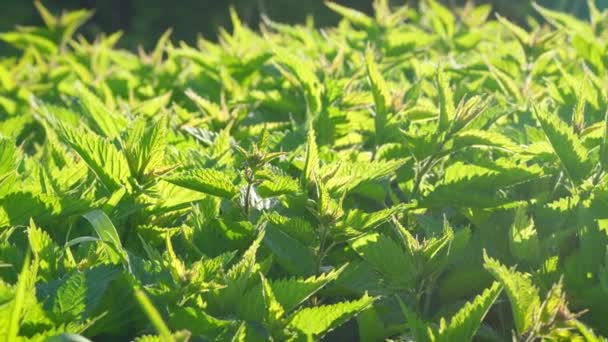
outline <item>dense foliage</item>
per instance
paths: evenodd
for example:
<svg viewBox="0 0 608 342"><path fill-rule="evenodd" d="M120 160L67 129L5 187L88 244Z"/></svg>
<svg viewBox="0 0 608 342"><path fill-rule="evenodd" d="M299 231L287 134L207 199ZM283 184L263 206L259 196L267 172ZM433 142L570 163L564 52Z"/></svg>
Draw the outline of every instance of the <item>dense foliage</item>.
<svg viewBox="0 0 608 342"><path fill-rule="evenodd" d="M45 7L58 12L64 9L77 9L89 6L95 9L94 14L79 30L80 33L90 38L101 32L114 32L119 30L125 33L117 45L121 47L135 49L140 45L150 49L154 46L156 40L168 27L172 27L172 40L183 40L191 44L195 42L198 35L211 39L215 39L218 27L231 27L229 7L234 7L242 21L251 27L258 27L262 15L284 23L303 23L309 15L314 19L314 24L318 27L334 26L340 18L335 12L329 11L322 0L179 0L179 4L164 0L44 0ZM2 11L0 11L0 31L10 30L16 25L41 25L42 23L34 8L34 0L2 0ZM532 6L532 0L475 0L477 4L490 3L497 12L513 21L523 23L527 16L535 15ZM587 15L585 1L579 0L537 0L538 3L549 8L563 11L582 17ZM339 3L366 13L373 13L372 0L338 0ZM474 0L441 0L439 1L453 8ZM394 4L415 6L420 0L388 0ZM599 9L608 8L608 3L604 0L596 0ZM0 42L0 54L13 50Z"/></svg>
<svg viewBox="0 0 608 342"><path fill-rule="evenodd" d="M599 334L608 334L608 190L607 91L608 15L590 2L590 23L536 6L548 25L531 24L528 32L505 18L489 19L490 7L466 8L454 14L433 0L423 1L419 10L389 7L386 0L376 0L374 17L328 2L328 7L344 17L338 27L319 31L311 25L291 26L267 21L259 34L250 30L233 14L233 32L221 31L218 44L200 40L196 46L172 43L165 34L152 51L135 54L114 48L119 35L99 36L93 43L73 36L91 12L75 11L57 17L36 3L47 27L24 28L1 34L0 38L22 50L21 55L0 60L0 340L30 339L59 341L102 340L178 341L365 340L465 341L470 340L602 340Z"/></svg>

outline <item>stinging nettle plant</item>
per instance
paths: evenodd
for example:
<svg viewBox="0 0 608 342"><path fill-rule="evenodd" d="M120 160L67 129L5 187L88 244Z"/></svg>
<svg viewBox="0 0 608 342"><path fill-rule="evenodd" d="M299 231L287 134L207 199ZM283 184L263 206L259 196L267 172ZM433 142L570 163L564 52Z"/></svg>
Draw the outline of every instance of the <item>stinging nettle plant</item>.
<svg viewBox="0 0 608 342"><path fill-rule="evenodd" d="M589 0L589 21L537 6L525 28L493 12L489 5L449 9L435 0L422 0L419 7L392 7L387 0L375 0L372 16L330 1L326 6L343 18L337 26L317 30L312 19L304 25L284 25L265 17L259 31L246 27L232 9L232 31L221 29L216 43L200 38L194 46L172 42L169 29L151 51L130 52L115 47L122 33L102 34L91 42L76 33L92 13L85 10L53 14L38 1L34 2L45 24L0 34L0 39L18 49L18 55L0 57L0 340L275 341L327 340L332 341L605 340L608 309L608 184L606 180L608 116L605 75L608 64L608 13Z"/></svg>

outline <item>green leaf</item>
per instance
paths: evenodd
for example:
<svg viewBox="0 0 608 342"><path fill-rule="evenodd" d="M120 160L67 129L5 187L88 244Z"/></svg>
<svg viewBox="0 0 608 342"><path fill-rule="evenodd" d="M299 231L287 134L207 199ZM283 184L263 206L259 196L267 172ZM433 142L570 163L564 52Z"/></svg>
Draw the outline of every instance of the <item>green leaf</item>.
<svg viewBox="0 0 608 342"><path fill-rule="evenodd" d="M97 132L108 138L113 138L119 136L124 127L126 127L126 119L119 114L113 112L96 96L84 86L78 83L77 89L82 110L84 114L98 130Z"/></svg>
<svg viewBox="0 0 608 342"><path fill-rule="evenodd" d="M215 196L231 199L238 194L238 188L233 183L230 177L225 173L212 169L197 169L195 170L187 171L163 178L167 181L176 185L192 190L209 194Z"/></svg>
<svg viewBox="0 0 608 342"><path fill-rule="evenodd" d="M153 171L156 167L160 166L163 162L165 151L167 145L168 123L166 117L163 117L151 126L147 128L144 120L136 121L129 131L126 143L125 155L128 162L131 174L138 178Z"/></svg>
<svg viewBox="0 0 608 342"><path fill-rule="evenodd" d="M186 269L183 261L178 258L175 252L172 244L170 234L165 234L166 257L168 260L168 267L173 276L176 281L184 281L186 276Z"/></svg>
<svg viewBox="0 0 608 342"><path fill-rule="evenodd" d="M313 227L311 223L304 219L299 217L288 217L282 216L275 212L266 213L266 217L269 221L269 223L274 225L288 235L294 238L307 246L311 246L315 244L317 239L315 228Z"/></svg>
<svg viewBox="0 0 608 342"><path fill-rule="evenodd" d="M13 140L0 137L0 198L4 197L7 194L12 191L12 187L13 183L16 178L16 164L17 150Z"/></svg>
<svg viewBox="0 0 608 342"><path fill-rule="evenodd" d="M507 28L521 43L525 45L529 45L531 41L530 34L524 29L508 20L508 19L498 14L496 16L499 22Z"/></svg>
<svg viewBox="0 0 608 342"><path fill-rule="evenodd" d="M266 232L264 240L264 244L272 251L278 263L287 270L290 274L299 275L310 275L316 273L316 259L314 253L309 248L272 225L268 225L265 230Z"/></svg>
<svg viewBox="0 0 608 342"><path fill-rule="evenodd" d="M221 121L219 122L225 121L228 117L227 113L224 112L220 106L215 103L196 94L191 88L185 91L185 95L191 99L198 107L201 111L207 115L212 118Z"/></svg>
<svg viewBox="0 0 608 342"><path fill-rule="evenodd" d="M233 326L234 322L232 321L218 319L208 314L203 310L197 308L185 307L178 307L171 310L169 321L171 326L177 329L183 329L188 330L197 336L212 339L223 334L228 329Z"/></svg>
<svg viewBox="0 0 608 342"><path fill-rule="evenodd" d="M569 178L576 184L581 184L585 178L589 175L590 167L587 157L588 152L582 144L578 137L574 135L569 127L555 114L550 113L544 109L535 108L535 113L547 138L551 144L553 148Z"/></svg>
<svg viewBox="0 0 608 342"><path fill-rule="evenodd" d="M0 136L0 181L4 180L7 174L11 173L15 171L14 169L16 162L17 148L16 150L15 142L10 139L4 138Z"/></svg>
<svg viewBox="0 0 608 342"><path fill-rule="evenodd" d="M436 83L438 92L439 108L439 122L438 126L440 131L446 131L449 127L451 123L454 119L455 113L455 109L453 96L451 88L450 89L449 79L446 72L440 69L436 72Z"/></svg>
<svg viewBox="0 0 608 342"><path fill-rule="evenodd" d="M390 175L398 169L404 164L404 160L376 160L372 161L359 161L355 162L345 161L325 165L318 171L322 178L327 179L326 186L329 191L339 193L337 194L347 193L353 190L363 183L373 181Z"/></svg>
<svg viewBox="0 0 608 342"><path fill-rule="evenodd" d="M575 132L579 132L584 128L585 124L585 120L584 113L585 115L586 95L587 91L586 86L587 82L585 81L580 84L579 88L576 92L576 104L573 110L572 117L572 125Z"/></svg>
<svg viewBox="0 0 608 342"><path fill-rule="evenodd" d="M68 12L62 13L59 19L59 25L62 29L61 42L66 43L70 40L78 28L92 16L94 12L91 10L79 9L81 10L73 10Z"/></svg>
<svg viewBox="0 0 608 342"><path fill-rule="evenodd" d="M129 262L126 253L123 248L117 231L112 222L109 218L103 211L96 209L85 214L82 216L90 222L100 239L106 243L106 250L108 255L116 262L122 262L120 261Z"/></svg>
<svg viewBox="0 0 608 342"><path fill-rule="evenodd" d="M456 150L468 147L479 148L491 148L503 150L511 152L519 152L520 148L509 138L497 132L477 130L466 130L455 135L452 141L452 149Z"/></svg>
<svg viewBox="0 0 608 342"><path fill-rule="evenodd" d="M59 132L66 143L75 150L106 187L113 192L124 186L128 186L129 170L129 165L126 158L118 150L113 144L97 135L86 130L77 130L66 126L62 126Z"/></svg>
<svg viewBox="0 0 608 342"><path fill-rule="evenodd" d="M360 238L352 242L351 246L355 252L374 267L377 271L381 273L389 284L394 287L407 288L411 285L416 275L416 270L413 256L407 253L395 242L389 238L381 234L373 233Z"/></svg>
<svg viewBox="0 0 608 342"><path fill-rule="evenodd" d="M528 218L525 208L521 207L516 210L514 221L510 228L510 237L509 244L511 252L518 260L533 264L540 260L540 254L541 248L537 232L532 218Z"/></svg>
<svg viewBox="0 0 608 342"><path fill-rule="evenodd" d="M378 69L374 61L373 51L369 48L366 54L366 60L367 74L375 104L375 126L376 144L380 145L385 136L385 130L388 123L388 116L391 109L391 97L386 83Z"/></svg>
<svg viewBox="0 0 608 342"><path fill-rule="evenodd" d="M132 110L139 114L143 114L144 116L151 117L159 113L162 113L165 108L170 104L172 92L168 92L161 95L141 102Z"/></svg>
<svg viewBox="0 0 608 342"><path fill-rule="evenodd" d="M406 205L397 205L390 208L368 213L358 209L350 210L337 225L335 231L336 235L341 235L345 237L353 237L374 229L385 222L398 213L402 212L406 209Z"/></svg>
<svg viewBox="0 0 608 342"><path fill-rule="evenodd" d="M398 302L402 313L405 318L408 325L409 330L413 335L416 341L428 341L428 325L412 310L408 308L399 296L395 296Z"/></svg>
<svg viewBox="0 0 608 342"><path fill-rule="evenodd" d="M529 331L536 318L540 313L541 303L538 290L534 285L528 275L508 268L499 263L498 261L487 256L484 250L484 267L491 273L494 278L502 284L510 300L514 319L517 331L521 335Z"/></svg>
<svg viewBox="0 0 608 342"><path fill-rule="evenodd" d="M308 128L307 136L306 153L304 168L301 175L301 181L304 186L309 186L315 179L319 165L318 146L317 148L315 131L311 123Z"/></svg>
<svg viewBox="0 0 608 342"><path fill-rule="evenodd" d="M8 341L14 341L18 339L19 332L24 308L25 307L26 291L33 285L33 281L35 281L35 267L33 272L30 260L29 249L26 254L18 280L9 320L5 336Z"/></svg>
<svg viewBox="0 0 608 342"><path fill-rule="evenodd" d="M54 274L56 270L56 266L59 262L61 258L58 247L47 232L36 226L33 220L30 220L30 224L28 228L28 238L31 250L35 257L38 265L41 276L49 276Z"/></svg>
<svg viewBox="0 0 608 342"><path fill-rule="evenodd" d="M56 53L58 49L57 45L49 39L40 35L34 33L24 32L9 32L5 33L0 33L0 40L4 40L5 42L14 46L17 48L25 50L31 47L38 50L44 54L48 55L52 55Z"/></svg>
<svg viewBox="0 0 608 342"><path fill-rule="evenodd" d="M358 300L347 302L341 302L334 304L312 307L303 309L294 314L289 323L287 328L291 328L306 336L310 339L318 339L331 330L339 326L349 320L368 307L373 303L373 298L366 294Z"/></svg>
<svg viewBox="0 0 608 342"><path fill-rule="evenodd" d="M34 6L35 4L36 9L43 20L44 24L49 28L55 28L59 21L57 17L56 17L39 1L34 1Z"/></svg>
<svg viewBox="0 0 608 342"><path fill-rule="evenodd" d="M440 33L445 39L449 39L453 37L455 32L455 18L451 11L447 8L442 5L438 2L434 0L425 0L429 5L431 13L430 17L433 25L436 32Z"/></svg>
<svg viewBox="0 0 608 342"><path fill-rule="evenodd" d="M541 177L542 173L539 168L527 168L509 165L496 165L491 168L457 162L445 169L445 181L439 184L422 200L421 205L434 207L446 205L461 207L470 207L489 208L505 204L514 201L506 190L511 187Z"/></svg>
<svg viewBox="0 0 608 342"><path fill-rule="evenodd" d="M151 58L152 64L157 66L161 63L162 59L163 53L167 46L170 41L169 41L172 31L171 27L163 33L157 42L157 43L151 55Z"/></svg>
<svg viewBox="0 0 608 342"><path fill-rule="evenodd" d="M264 276L260 274L262 284L263 296L265 304L266 310L266 314L265 321L270 327L280 326L283 319L285 315L285 311L281 304L278 301L273 292L272 288L269 283Z"/></svg>
<svg viewBox="0 0 608 342"><path fill-rule="evenodd" d="M264 180L258 187L258 194L264 198L280 196L281 195L295 194L300 190L299 184L297 180L291 177L277 174L273 174L272 179Z"/></svg>
<svg viewBox="0 0 608 342"><path fill-rule="evenodd" d="M431 340L436 341L471 341L475 335L488 311L495 301L502 290L501 286L498 282L494 282L491 287L487 289L481 294L474 298L473 302L467 302L450 320L448 324L443 317L440 321L439 329L429 329Z"/></svg>
<svg viewBox="0 0 608 342"><path fill-rule="evenodd" d="M337 276L341 273L342 269L338 269L316 276L312 276L308 278L292 278L273 280L269 281L273 294L286 313L290 313L309 298L320 290L331 281L335 280ZM240 317L244 319L261 323L264 318L264 299L260 283L243 294L240 301L238 302L236 310Z"/></svg>
<svg viewBox="0 0 608 342"><path fill-rule="evenodd" d="M151 301L142 289L136 288L134 291L135 296L140 305L147 316L161 336L163 341L172 342L176 340L174 338L162 317Z"/></svg>
<svg viewBox="0 0 608 342"><path fill-rule="evenodd" d="M83 321L92 317L102 300L110 283L118 276L120 272L118 268L104 265L95 267L82 272L73 272L63 279L51 282L43 286L40 290L39 296L48 296L44 305L47 310L52 313L56 321L66 323L76 320Z"/></svg>
<svg viewBox="0 0 608 342"><path fill-rule="evenodd" d="M64 334L54 336L47 339L46 338L46 342L92 342L92 341L80 335L67 333L62 333Z"/></svg>
<svg viewBox="0 0 608 342"><path fill-rule="evenodd" d="M330 9L339 14L354 25L362 27L366 29L371 29L374 25L374 19L370 17L364 13L341 5L330 1L326 1L325 3Z"/></svg>
<svg viewBox="0 0 608 342"><path fill-rule="evenodd" d="M256 255L266 232L262 231L245 252L242 257L241 260L231 267L226 274L226 287L215 292L219 295L220 306L224 309L234 309L240 301L254 272L257 272L256 261Z"/></svg>
<svg viewBox="0 0 608 342"><path fill-rule="evenodd" d="M550 23L558 27L562 28L566 28L576 32L591 36L593 35L593 31L591 30L591 26L573 16L569 14L560 12L555 10L548 9L541 6L537 2L532 2L532 5L536 11L537 11Z"/></svg>
<svg viewBox="0 0 608 342"><path fill-rule="evenodd" d="M322 111L322 103L323 85L315 73L315 65L308 60L303 59L286 50L276 51L276 58L280 65L293 75L302 88L306 100L307 108L307 112L311 117L315 117Z"/></svg>
<svg viewBox="0 0 608 342"><path fill-rule="evenodd" d="M312 276L306 279L296 278L282 279L271 281L271 286L277 300L282 305L286 312L290 312L324 287L329 283L337 278L342 271L342 268L316 276Z"/></svg>

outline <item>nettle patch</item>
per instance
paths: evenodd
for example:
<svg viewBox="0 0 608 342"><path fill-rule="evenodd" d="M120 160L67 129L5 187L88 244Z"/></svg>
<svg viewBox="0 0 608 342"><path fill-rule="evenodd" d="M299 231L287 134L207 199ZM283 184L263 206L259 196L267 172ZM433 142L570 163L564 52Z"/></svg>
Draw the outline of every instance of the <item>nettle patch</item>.
<svg viewBox="0 0 608 342"><path fill-rule="evenodd" d="M452 12L433 0L422 1L420 9L390 8L387 0L377 0L373 17L330 2L327 6L344 17L337 27L316 30L313 22L291 27L267 19L257 32L243 26L234 12L232 31L220 30L218 44L201 38L195 46L171 42L169 30L152 51L135 53L115 48L121 33L101 35L92 42L74 34L92 12L75 11L56 16L36 2L46 27L24 27L0 35L0 39L22 51L0 60L0 340L99 340L182 341L385 340L447 341L486 340L602 340L598 334L608 334L608 254L607 113L608 12L599 12L590 0L590 22L535 6L542 23L530 19L528 30L492 13L490 6L468 7Z"/></svg>

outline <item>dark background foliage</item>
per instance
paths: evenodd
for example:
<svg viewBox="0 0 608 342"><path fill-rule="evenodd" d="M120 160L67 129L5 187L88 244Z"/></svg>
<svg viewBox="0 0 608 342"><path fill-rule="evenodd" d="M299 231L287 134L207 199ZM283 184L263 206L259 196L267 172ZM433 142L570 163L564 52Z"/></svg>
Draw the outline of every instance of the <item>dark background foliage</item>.
<svg viewBox="0 0 608 342"><path fill-rule="evenodd" d="M91 38L101 32L114 32L120 30L125 34L121 41L121 47L134 48L141 44L146 48L150 48L167 28L173 27L172 39L176 41L182 40L192 43L199 34L208 39L215 39L219 27L229 27L230 23L228 7L234 6L243 20L253 27L258 27L261 12L276 21L290 23L303 22L307 15L313 15L316 25L325 26L337 23L338 17L324 5L322 0L170 0L44 0L43 3L55 13L59 13L63 9L92 8L96 10L95 15L80 32ZM0 0L0 32L10 30L17 25L42 25L32 0ZM530 0L484 0L476 2L491 2L495 10L515 21L522 23L528 15L532 14ZM586 16L586 5L584 0L540 0L540 4L582 16ZM336 2L367 12L371 12L371 0L337 0ZM449 5L454 6L462 4L463 0L442 0ZM600 8L608 8L608 0L596 0ZM0 45L0 52L8 51L6 46ZM418 0L406 0L413 5ZM400 0L393 3L404 3Z"/></svg>

